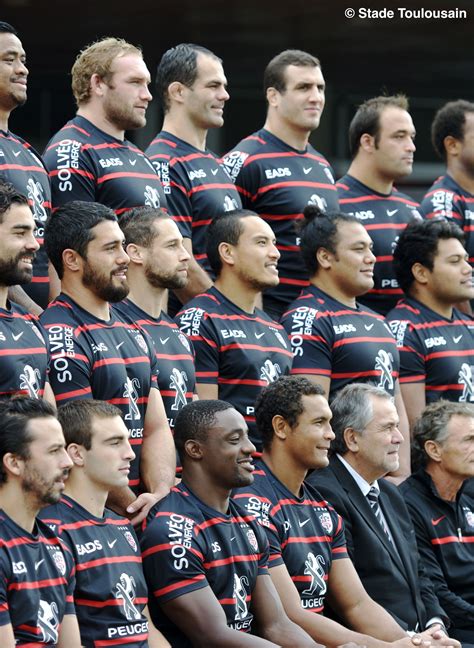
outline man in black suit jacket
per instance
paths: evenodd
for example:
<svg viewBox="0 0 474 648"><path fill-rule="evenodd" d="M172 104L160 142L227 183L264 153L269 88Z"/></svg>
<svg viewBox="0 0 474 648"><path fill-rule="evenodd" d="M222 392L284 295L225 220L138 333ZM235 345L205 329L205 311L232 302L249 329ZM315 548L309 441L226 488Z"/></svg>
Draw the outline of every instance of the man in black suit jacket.
<svg viewBox="0 0 474 648"><path fill-rule="evenodd" d="M346 386L330 404L333 413L332 426L336 437L331 445L333 455L327 468L313 472L308 479L334 507L344 520L348 552L369 595L390 613L401 626L410 631L422 630L437 624L448 625L448 618L439 604L429 580L420 567L414 531L407 508L395 486L380 478L399 467L399 447L404 438L398 429L399 419L391 397L383 390L369 384L356 383ZM371 489L380 492L378 501L370 492L373 507L367 497Z"/></svg>

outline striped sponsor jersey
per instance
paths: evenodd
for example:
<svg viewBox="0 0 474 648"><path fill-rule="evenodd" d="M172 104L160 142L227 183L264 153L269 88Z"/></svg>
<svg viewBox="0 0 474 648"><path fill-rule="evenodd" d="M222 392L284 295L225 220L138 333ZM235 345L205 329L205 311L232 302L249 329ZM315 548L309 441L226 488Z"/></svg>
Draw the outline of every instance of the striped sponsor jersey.
<svg viewBox="0 0 474 648"><path fill-rule="evenodd" d="M136 489L140 481L139 466L144 424L150 389L157 388L156 375L156 360L151 341L138 327L123 320L117 312L111 309L109 321L103 321L82 308L65 294L60 294L41 315L40 320L47 333L50 356L49 378L58 404L77 399L92 398L107 401L122 409L124 422L130 432L130 441L137 457L132 461L129 485Z"/></svg>
<svg viewBox="0 0 474 648"><path fill-rule="evenodd" d="M293 303L283 317L282 322L290 338L294 356L291 373L326 377L331 380L329 400L347 384L354 382L375 382L393 396L395 392L395 384L399 374L399 356L394 337L382 316L363 306L351 308L334 299L311 284Z"/></svg>
<svg viewBox="0 0 474 648"><path fill-rule="evenodd" d="M153 164L160 178L167 200L169 212L177 224L183 237L192 239L193 253L197 261L209 271L206 254L206 228L216 216L226 211L241 208L242 204L238 192L218 158L209 150L202 151L163 130L153 140L146 152Z"/></svg>
<svg viewBox="0 0 474 648"><path fill-rule="evenodd" d="M250 486L240 488L234 492L233 497L237 503L254 516L267 535L270 547L269 568L284 564L299 593L302 607L312 612L321 613L324 607L324 601L327 590L327 581L333 560L348 558L342 519L313 486L303 483L300 497L296 497L272 472L262 460L257 460L255 464L254 481Z"/></svg>
<svg viewBox="0 0 474 648"><path fill-rule="evenodd" d="M254 401L263 387L276 380L281 375L287 375L291 370L292 352L288 338L282 326L274 321L265 313L257 308L253 314L245 312L227 298L213 286L208 291L191 300L175 318L181 329L192 341L196 355L196 379L197 383L218 385L218 398L230 402L242 415L247 423L252 441L260 447L260 441L256 434L254 410Z"/></svg>
<svg viewBox="0 0 474 648"><path fill-rule="evenodd" d="M266 130L262 129L243 140L222 159L227 170L235 182L242 199L243 206L256 212L269 223L274 232L281 257L278 264L280 285L265 292L264 299L275 304L276 310L283 312L291 301L297 297L302 287L308 285L308 275L300 255L299 236L294 223L301 219L303 210L307 204L315 204L324 211L338 210L338 201L333 172L327 160L310 145L302 151L293 148Z"/></svg>
<svg viewBox="0 0 474 648"><path fill-rule="evenodd" d="M12 183L18 191L26 196L34 217L36 228L35 235L40 246L33 263L33 277L31 283L23 286L24 290L36 303L45 308L48 302L49 292L48 259L43 246L44 229L45 223L51 211L51 190L47 171L38 153L26 141L8 131L0 131L0 179Z"/></svg>
<svg viewBox="0 0 474 648"><path fill-rule="evenodd" d="M443 217L450 219L457 223L464 232L466 239L465 247L469 255L469 261L474 267L474 195L461 188L450 175L447 174L438 178L427 192L421 204L421 212L426 218Z"/></svg>
<svg viewBox="0 0 474 648"><path fill-rule="evenodd" d="M134 530L129 521L106 509L102 518L95 517L71 498L64 495L60 502L41 511L40 518L58 534L70 550L75 562L76 578L74 600L81 636L81 643L86 648L125 646L136 648L148 648L148 623L143 611L148 599L147 588L143 572L140 550Z"/></svg>
<svg viewBox="0 0 474 648"><path fill-rule="evenodd" d="M132 300L127 299L113 306L124 320L137 325L145 330L149 337L153 340L157 363L157 381L171 430L173 430L176 417L182 407L193 400L196 380L194 361L194 352L191 341L182 333L177 325L163 310L158 318L154 318L140 308L131 301Z"/></svg>
<svg viewBox="0 0 474 648"><path fill-rule="evenodd" d="M193 494L184 484L180 483L170 494L158 502L150 512L141 541L144 570L150 594L149 608L153 622L173 646L188 648L192 645L175 625L161 612L160 604L209 586L226 613L228 627L244 632L251 632L253 616L252 609L252 595L258 576L268 574L268 542L264 533L252 516L230 499L228 513L224 514L208 506Z"/></svg>
<svg viewBox="0 0 474 648"><path fill-rule="evenodd" d="M420 205L412 199L394 188L391 193L387 195L376 192L347 174L336 183L341 211L355 216L366 229L373 242L373 252L377 258L374 270L374 287L364 295L358 298L358 302L384 315L395 306L398 300L403 296L403 292L398 285L393 268L393 252L401 233L410 221L422 218L417 209Z"/></svg>
<svg viewBox="0 0 474 648"><path fill-rule="evenodd" d="M400 355L400 383L425 383L425 394L427 404L442 398L452 401L474 402L474 318L454 308L451 319L446 319L417 300L410 298L406 298L387 314L387 321L396 339Z"/></svg>
<svg viewBox="0 0 474 648"><path fill-rule="evenodd" d="M84 117L76 116L65 125L49 142L44 153L44 159L51 181L53 210L73 200L78 200L101 203L114 210L118 217L130 208L146 205L155 208L166 208L166 201L161 184L153 166L145 154L134 145L126 140L120 140L100 130Z"/></svg>
<svg viewBox="0 0 474 648"><path fill-rule="evenodd" d="M47 381L48 351L38 318L11 301L6 309L0 308L0 397L4 397L19 393L25 394L33 398L43 397L45 385Z"/></svg>
<svg viewBox="0 0 474 648"><path fill-rule="evenodd" d="M55 647L58 642L59 627L65 614L75 614L73 595L75 581L74 574L75 570L72 555L62 541L40 520L36 520L33 533L29 533L16 524L4 511L0 510L0 626L12 624L16 645L37 648L45 646Z"/></svg>

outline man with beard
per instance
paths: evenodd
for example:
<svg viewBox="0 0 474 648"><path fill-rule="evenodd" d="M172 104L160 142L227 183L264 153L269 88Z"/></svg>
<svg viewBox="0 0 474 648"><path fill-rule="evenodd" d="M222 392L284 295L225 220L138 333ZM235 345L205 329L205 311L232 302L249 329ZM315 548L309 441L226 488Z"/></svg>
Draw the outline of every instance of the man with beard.
<svg viewBox="0 0 474 648"><path fill-rule="evenodd" d="M187 337L182 333L177 325L163 310L163 302L166 298L166 289L179 289L187 284L188 263L190 256L183 244L183 238L177 226L170 217L160 210L144 207L131 210L122 218L120 225L125 236L126 250L130 260L127 276L130 292L127 299L114 306L126 321L133 322L143 328L153 340L156 354L158 370L157 379L171 430L178 411L194 398L196 380L194 362L194 355Z"/></svg>
<svg viewBox="0 0 474 648"><path fill-rule="evenodd" d="M149 91L150 75L142 56L141 50L121 39L105 38L86 47L78 56L72 69L72 89L78 108L77 115L51 139L43 156L51 178L53 210L72 200L94 201L102 203L113 209L118 216L131 207L146 205L154 207L165 207L166 203L159 179L151 162L138 148L125 139L125 131L141 128L146 124L145 112L152 97Z"/></svg>
<svg viewBox="0 0 474 648"><path fill-rule="evenodd" d="M35 253L40 246L34 236L35 222L26 197L16 191L13 185L0 183L0 346L1 360L0 383L0 396L6 396L16 393L23 393L35 398L43 397L54 404L54 397L47 378L48 353L36 316L31 314L13 302L8 302L8 290L10 286L28 284L31 280L34 264Z"/></svg>
<svg viewBox="0 0 474 648"><path fill-rule="evenodd" d="M256 306L263 290L278 284L277 262L280 256L275 244L275 236L270 226L253 212L242 209L223 213L212 221L208 229L207 257L216 277L215 285L188 303L176 318L182 331L191 338L196 352L196 376L198 397L208 399L226 399L245 417L252 441L260 449L259 440L255 433L254 401L261 388L290 371L292 356L290 344L282 326Z"/></svg>
<svg viewBox="0 0 474 648"><path fill-rule="evenodd" d="M123 248L124 237L112 210L100 204L74 201L56 211L48 222L45 233L46 250L61 280L62 292L40 317L49 337L51 384L58 403L85 397L108 401L119 406L124 416L136 457L132 464L129 484L139 496L137 500L128 486L112 491L109 501L120 513L141 511L132 521L139 522L157 498L166 493L173 482L175 466L174 447L156 380L156 360L151 340L147 341L139 328L122 320L119 315L110 309L109 302L121 301L129 292L126 276L129 259Z"/></svg>
<svg viewBox="0 0 474 648"><path fill-rule="evenodd" d="M43 400L22 397L1 401L0 408L2 427L0 438L0 645L4 648L13 648L18 645L58 648L80 648L81 644L73 600L74 581L74 566L71 554L49 527L36 518L41 509L58 501L64 488L68 470L72 463L65 449L64 436L53 407Z"/></svg>
<svg viewBox="0 0 474 648"><path fill-rule="evenodd" d="M47 171L38 155L31 146L20 137L8 130L9 117L12 111L26 102L28 70L26 66L26 56L15 29L7 23L0 21L0 179L12 183L17 191L27 196L35 220L37 241L42 244L44 226L51 209L51 192ZM9 292L11 297L30 311L38 314L47 306L49 294L48 260L43 248L41 246L33 265L33 274L29 284L25 289L11 287Z"/></svg>

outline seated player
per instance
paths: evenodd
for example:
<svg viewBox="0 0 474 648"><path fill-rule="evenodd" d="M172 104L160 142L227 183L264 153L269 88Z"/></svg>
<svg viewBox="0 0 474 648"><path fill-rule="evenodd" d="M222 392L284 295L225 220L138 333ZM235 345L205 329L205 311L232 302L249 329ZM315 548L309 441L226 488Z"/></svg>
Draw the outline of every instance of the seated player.
<svg viewBox="0 0 474 648"><path fill-rule="evenodd" d="M152 509L141 540L145 573L150 593L150 612L153 621L173 646L232 647L271 647L304 648L316 645L304 631L288 619L268 573L268 543L264 532L254 520L230 498L231 489L253 482L253 465L251 456L255 449L248 437L244 419L230 404L222 401L200 400L187 405L179 412L175 427L175 440L183 468L183 481Z"/></svg>
<svg viewBox="0 0 474 648"><path fill-rule="evenodd" d="M143 572L139 544L131 523L104 507L110 490L127 483L134 454L130 444L128 431L122 419L121 410L107 402L87 399L68 402L59 408L58 417L65 433L67 451L73 463L62 499L57 504L44 508L40 517L59 534L73 555L76 568L76 585L73 593L83 648L120 645L138 648L165 648L168 644L147 618L147 588Z"/></svg>

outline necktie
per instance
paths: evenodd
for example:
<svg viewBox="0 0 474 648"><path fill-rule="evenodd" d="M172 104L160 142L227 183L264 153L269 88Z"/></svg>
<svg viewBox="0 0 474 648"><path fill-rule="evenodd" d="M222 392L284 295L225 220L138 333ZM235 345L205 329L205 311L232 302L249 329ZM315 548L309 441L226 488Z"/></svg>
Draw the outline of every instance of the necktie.
<svg viewBox="0 0 474 648"><path fill-rule="evenodd" d="M372 485L369 492L366 496L373 511L379 523L390 542L393 544L393 542L390 531L383 516L382 511L380 507L379 500L379 491Z"/></svg>

